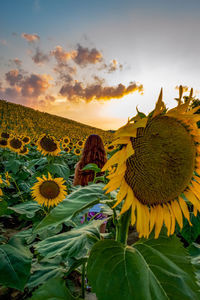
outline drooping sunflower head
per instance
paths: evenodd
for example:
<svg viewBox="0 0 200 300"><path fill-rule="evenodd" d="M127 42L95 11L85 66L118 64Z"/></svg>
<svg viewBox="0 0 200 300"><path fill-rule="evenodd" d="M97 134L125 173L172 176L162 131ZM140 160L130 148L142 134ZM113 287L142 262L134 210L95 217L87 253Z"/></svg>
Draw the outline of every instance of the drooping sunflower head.
<svg viewBox="0 0 200 300"><path fill-rule="evenodd" d="M48 172L48 176L43 175L42 178L37 177L37 181L31 189L32 189L32 195L35 201L36 201L41 205L43 205L47 207L52 207L57 205L62 201L64 200L67 194L66 190L66 186L64 185L64 181L65 182L63 178L53 178Z"/></svg>
<svg viewBox="0 0 200 300"><path fill-rule="evenodd" d="M195 216L200 209L200 170L199 165L200 159L199 134L199 130L196 123L200 119L200 115L194 114L197 109L189 110L189 104L192 97L192 92L185 103L181 102L182 92L180 95L177 108L167 111L162 100L162 89L154 111L147 117L143 115L134 118L116 132L116 140L112 143L115 145L121 145L121 150L115 153L103 168L103 171L114 165L117 166L115 173L109 175L110 182L106 185L107 193L120 187L117 197L117 201L115 206L124 201L121 214L130 209L131 209L131 223L136 224L136 228L140 236L148 237L152 230L155 229L155 238L158 237L163 224L167 227L168 235L174 233L176 221L182 229L183 225L183 214L187 219L190 224L189 211L185 199L191 202ZM199 175L195 177L195 172Z"/></svg>
<svg viewBox="0 0 200 300"><path fill-rule="evenodd" d="M8 146L11 150L16 152L19 153L22 149L24 145L23 141L18 137L16 136L11 136L8 140Z"/></svg>
<svg viewBox="0 0 200 300"><path fill-rule="evenodd" d="M54 137L49 135L44 134L38 139L37 144L37 146L38 150L42 152L42 154L46 155L57 156L58 154L61 150L59 144Z"/></svg>

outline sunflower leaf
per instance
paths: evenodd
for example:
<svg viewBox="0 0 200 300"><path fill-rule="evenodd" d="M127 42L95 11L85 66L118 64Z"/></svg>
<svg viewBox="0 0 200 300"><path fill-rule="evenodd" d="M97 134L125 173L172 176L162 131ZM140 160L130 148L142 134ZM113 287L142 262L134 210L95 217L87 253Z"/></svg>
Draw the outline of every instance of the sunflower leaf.
<svg viewBox="0 0 200 300"><path fill-rule="evenodd" d="M47 168L48 171L55 176L56 175L60 177L62 177L66 180L68 179L70 174L70 170L67 165L60 164L56 163L52 164L50 164Z"/></svg>
<svg viewBox="0 0 200 300"><path fill-rule="evenodd" d="M111 299L120 300L124 299L129 300L160 300L199 299L198 291L198 287L195 282L195 277L193 273L193 268L186 251L179 240L175 237L169 237L162 236L158 239L151 239L136 243L133 247L123 245L118 242L110 240L101 241L95 244L91 252L88 262L87 275L90 283L99 300L109 300Z"/></svg>
<svg viewBox="0 0 200 300"><path fill-rule="evenodd" d="M18 239L13 239L12 244L10 244L0 245L0 283L3 285L23 291L26 283L28 279L30 273L31 263L31 254L27 248L21 244L20 240Z"/></svg>
<svg viewBox="0 0 200 300"><path fill-rule="evenodd" d="M44 259L39 262L35 261L32 265L31 270L31 275L26 286L26 287L31 288L36 287L43 284L48 280L52 278L59 277L63 277L63 275L66 271L65 267L62 263L62 258L60 257L56 257L53 259Z"/></svg>
<svg viewBox="0 0 200 300"><path fill-rule="evenodd" d="M49 280L35 291L34 290L33 296L28 300L73 300L77 299L78 300L78 298L74 297L68 289L65 284L65 283L64 279L58 278L53 278Z"/></svg>
<svg viewBox="0 0 200 300"><path fill-rule="evenodd" d="M95 220L91 222L91 223L74 228L70 231L53 236L39 242L36 246L37 251L43 256L47 258L50 258L63 255L70 257L74 257L78 259L88 254L89 250L91 250L92 246L100 239L99 227L105 220Z"/></svg>
<svg viewBox="0 0 200 300"><path fill-rule="evenodd" d="M82 170L84 171L85 170L91 170L97 172L95 173L101 172L101 168L99 168L96 164L92 163L87 164L86 166L84 166Z"/></svg>
<svg viewBox="0 0 200 300"><path fill-rule="evenodd" d="M60 203L59 205L52 209L50 213L39 223L35 229L35 231L39 231L51 225L52 225L56 226L65 222L71 219L80 212L91 206L92 206L100 202L100 200L104 200L108 199L108 196L104 193L103 189L104 185L101 183L97 183L99 184L91 184L87 186L78 188L68 195L65 200Z"/></svg>
<svg viewBox="0 0 200 300"><path fill-rule="evenodd" d="M11 210L19 214L26 215L27 218L33 218L36 212L40 210L42 207L35 201L27 201L22 203L21 203L11 207L7 207Z"/></svg>

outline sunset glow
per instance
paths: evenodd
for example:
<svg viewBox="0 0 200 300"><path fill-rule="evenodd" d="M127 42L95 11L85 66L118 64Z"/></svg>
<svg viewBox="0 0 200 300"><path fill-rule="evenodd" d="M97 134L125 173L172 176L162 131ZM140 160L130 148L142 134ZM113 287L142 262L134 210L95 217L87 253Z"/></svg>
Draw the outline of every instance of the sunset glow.
<svg viewBox="0 0 200 300"><path fill-rule="evenodd" d="M100 1L78 1L77 5L72 1L65 1L61 0L57 2L39 1L28 1L23 0L19 2L9 0L1 4L2 10L0 41L0 98L9 101L61 116L104 129L116 129L120 126L131 116L136 113L136 108L147 113L152 110L160 88L163 87L165 101L168 107L172 107L178 92L176 87L181 84L185 87L184 92L188 93L188 88L193 87L197 97L199 94L199 52L200 44L197 38L200 26L199 16L200 6L199 1L175 1L173 5L164 1L151 1L151 7L146 0L140 4L136 1L109 1L100 5ZM187 43L185 37L189 37L191 42ZM187 27L184 21L187 17Z"/></svg>

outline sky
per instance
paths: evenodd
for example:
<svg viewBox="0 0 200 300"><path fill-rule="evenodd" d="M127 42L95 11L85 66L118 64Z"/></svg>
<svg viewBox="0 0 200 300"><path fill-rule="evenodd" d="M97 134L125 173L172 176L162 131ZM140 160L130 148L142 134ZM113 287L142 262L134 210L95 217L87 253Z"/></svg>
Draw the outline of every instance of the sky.
<svg viewBox="0 0 200 300"><path fill-rule="evenodd" d="M200 0L194 0L136 0L34 0L0 0L1 13L0 22L0 98L15 103L20 104L106 130L119 128L126 123L128 119L136 114L136 108L146 114L154 109L161 87L163 88L163 98L168 108L174 107L177 102L173 99L178 96L177 88L180 84L184 86L186 96L189 88L193 87L196 97L200 98Z"/></svg>

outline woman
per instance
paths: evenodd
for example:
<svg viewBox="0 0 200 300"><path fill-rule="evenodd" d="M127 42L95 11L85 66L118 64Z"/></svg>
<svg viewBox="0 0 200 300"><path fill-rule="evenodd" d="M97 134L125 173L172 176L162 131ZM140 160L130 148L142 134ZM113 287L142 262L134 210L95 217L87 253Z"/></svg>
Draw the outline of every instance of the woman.
<svg viewBox="0 0 200 300"><path fill-rule="evenodd" d="M89 182L93 182L94 178L94 171L89 170L85 171L82 170L84 166L85 166L90 163L94 163L95 164L100 168L102 168L106 162L107 161L107 157L103 142L100 136L93 134L88 137L85 143L81 158L80 160L77 164L75 170L75 174L73 184L75 185L79 185L83 186L88 185ZM87 219L90 220L91 218L98 219L103 219L107 217L108 216L104 215L100 212L102 204L98 204L94 206L89 210L89 211ZM100 230L101 233L105 233L106 226L106 222L101 225ZM100 176L104 174L104 172L101 172L96 174L98 175L96 176Z"/></svg>
<svg viewBox="0 0 200 300"><path fill-rule="evenodd" d="M73 184L75 185L79 185L83 186L88 185L89 182L93 182L94 178L94 171L89 170L85 171L82 171L83 167L90 163L94 163L95 164L100 168L102 168L106 162L107 161L106 152L104 147L103 142L99 135L97 135L93 134L88 137L85 143L83 150L82 155L80 160L76 166L75 170L75 174ZM97 173L97 177L103 175L102 171L101 173Z"/></svg>

